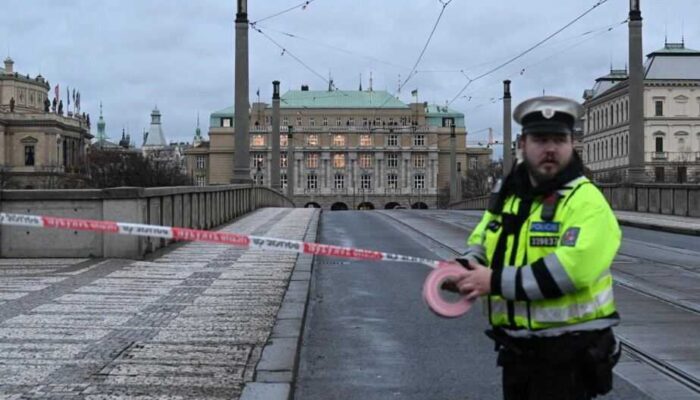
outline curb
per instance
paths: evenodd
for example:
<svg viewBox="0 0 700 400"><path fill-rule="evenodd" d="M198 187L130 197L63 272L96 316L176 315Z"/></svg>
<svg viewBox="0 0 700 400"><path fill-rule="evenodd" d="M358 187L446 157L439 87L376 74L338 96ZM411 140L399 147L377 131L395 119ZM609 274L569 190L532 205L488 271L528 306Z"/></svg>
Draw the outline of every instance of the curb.
<svg viewBox="0 0 700 400"><path fill-rule="evenodd" d="M700 236L700 228L690 228L678 226L663 225L651 223L635 221L626 219L620 219L618 216L618 221L620 225L630 226L645 229L667 232L672 233L683 234L687 235Z"/></svg>
<svg viewBox="0 0 700 400"><path fill-rule="evenodd" d="M314 256L306 254L300 254L297 259L285 294L271 333L264 347L259 361L255 368L252 381L245 383L240 400L290 400L293 394L292 387L295 377L303 329L308 301L312 267ZM303 239L306 242L316 242L318 225L321 211L315 213L312 217Z"/></svg>

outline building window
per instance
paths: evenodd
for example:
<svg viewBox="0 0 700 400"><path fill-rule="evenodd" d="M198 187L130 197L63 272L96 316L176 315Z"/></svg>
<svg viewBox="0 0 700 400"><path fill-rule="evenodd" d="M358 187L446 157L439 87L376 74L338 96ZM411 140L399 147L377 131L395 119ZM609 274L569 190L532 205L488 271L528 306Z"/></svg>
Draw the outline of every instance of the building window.
<svg viewBox="0 0 700 400"><path fill-rule="evenodd" d="M354 118L350 118L348 121L348 125L350 126L354 126L355 125L355 121Z"/></svg>
<svg viewBox="0 0 700 400"><path fill-rule="evenodd" d="M334 154L333 157L333 167L336 168L345 168L346 164L345 158L345 154Z"/></svg>
<svg viewBox="0 0 700 400"><path fill-rule="evenodd" d="M362 134L361 136L360 134L360 146L364 147L368 147L372 145L371 135L366 134Z"/></svg>
<svg viewBox="0 0 700 400"><path fill-rule="evenodd" d="M450 127L454 125L454 118L442 118L442 123L443 127Z"/></svg>
<svg viewBox="0 0 700 400"><path fill-rule="evenodd" d="M314 173L310 173L312 174L307 175L307 189L317 189L318 185L318 178L316 174Z"/></svg>
<svg viewBox="0 0 700 400"><path fill-rule="evenodd" d="M317 134L311 134L307 135L307 145L310 146L318 146L318 141L319 139Z"/></svg>
<svg viewBox="0 0 700 400"><path fill-rule="evenodd" d="M341 126L341 118L339 117L337 117L336 122L336 126Z"/></svg>
<svg viewBox="0 0 700 400"><path fill-rule="evenodd" d="M287 127L289 124L288 117L284 117L282 121L282 126Z"/></svg>
<svg viewBox="0 0 700 400"><path fill-rule="evenodd" d="M478 161L477 157L469 157L469 168L473 170L477 169L478 165Z"/></svg>
<svg viewBox="0 0 700 400"><path fill-rule="evenodd" d="M398 135L394 134L390 134L388 137L387 142L387 146L391 147L395 147L398 146Z"/></svg>
<svg viewBox="0 0 700 400"><path fill-rule="evenodd" d="M360 168L371 168L372 166L372 154L370 153L361 153L359 156L359 164Z"/></svg>
<svg viewBox="0 0 700 400"><path fill-rule="evenodd" d="M457 172L461 172L462 168L461 167L461 162L457 162Z"/></svg>
<svg viewBox="0 0 700 400"><path fill-rule="evenodd" d="M315 126L315 118L309 118L309 126Z"/></svg>
<svg viewBox="0 0 700 400"><path fill-rule="evenodd" d="M346 186L344 185L345 179L345 175L341 174L335 174L334 177L334 188L337 189L342 189Z"/></svg>
<svg viewBox="0 0 700 400"><path fill-rule="evenodd" d="M280 173L280 180L281 186L283 189L287 187L287 177L286 173L282 173L281 175Z"/></svg>
<svg viewBox="0 0 700 400"><path fill-rule="evenodd" d="M398 187L398 175L393 173L387 175L387 187L393 189L399 188Z"/></svg>
<svg viewBox="0 0 700 400"><path fill-rule="evenodd" d="M287 168L288 165L287 160L288 160L287 155L286 153L280 153L280 168Z"/></svg>
<svg viewBox="0 0 700 400"><path fill-rule="evenodd" d="M655 140L655 151L658 153L662 153L664 150L663 142L663 138L661 137L656 137Z"/></svg>
<svg viewBox="0 0 700 400"><path fill-rule="evenodd" d="M340 134L336 134L338 135L334 135L333 140L333 146L339 147L343 147L346 145L345 136Z"/></svg>
<svg viewBox="0 0 700 400"><path fill-rule="evenodd" d="M195 179L196 186L206 186L206 177L204 176L197 176Z"/></svg>
<svg viewBox="0 0 700 400"><path fill-rule="evenodd" d="M363 189L371 189L371 175L367 174L362 174L361 176L360 187Z"/></svg>
<svg viewBox="0 0 700 400"><path fill-rule="evenodd" d="M288 135L286 134L280 134L280 146L282 147L286 147L288 144Z"/></svg>
<svg viewBox="0 0 700 400"><path fill-rule="evenodd" d="M232 125L232 118L221 118L221 127L231 127Z"/></svg>
<svg viewBox="0 0 700 400"><path fill-rule="evenodd" d="M309 168L318 168L319 162L319 154L317 153L307 153L306 156L306 167Z"/></svg>
<svg viewBox="0 0 700 400"><path fill-rule="evenodd" d="M265 185L264 184L264 175L261 173L256 173L255 176L255 181L256 185L261 186Z"/></svg>
<svg viewBox="0 0 700 400"><path fill-rule="evenodd" d="M416 174L415 176L414 174L413 184L413 188L416 189L424 189L425 187L425 179L423 174Z"/></svg>
<svg viewBox="0 0 700 400"><path fill-rule="evenodd" d="M196 159L196 165L197 169L205 169L205 156L197 156Z"/></svg>
<svg viewBox="0 0 700 400"><path fill-rule="evenodd" d="M414 136L413 145L416 146L425 146L425 136L421 134L419 134Z"/></svg>
<svg viewBox="0 0 700 400"><path fill-rule="evenodd" d="M296 120L296 124L297 126L301 126L302 124L302 119L301 117L297 117Z"/></svg>
<svg viewBox="0 0 700 400"><path fill-rule="evenodd" d="M265 156L264 153L253 153L252 155L253 163L253 167L256 168L261 168L261 170L264 166L264 160Z"/></svg>
<svg viewBox="0 0 700 400"><path fill-rule="evenodd" d="M265 140L264 135L254 135L253 138L252 145L255 146L260 147L265 146Z"/></svg>
<svg viewBox="0 0 700 400"><path fill-rule="evenodd" d="M328 126L328 119L329 118L325 117L323 119L323 126Z"/></svg>
<svg viewBox="0 0 700 400"><path fill-rule="evenodd" d="M366 117L363 118L363 124L361 125L365 126L368 126L368 118Z"/></svg>
<svg viewBox="0 0 700 400"><path fill-rule="evenodd" d="M381 119L380 117L376 117L374 123L375 126L381 126Z"/></svg>
<svg viewBox="0 0 700 400"><path fill-rule="evenodd" d="M426 163L426 159L425 154L419 153L417 154L413 154L413 164L414 168L425 168Z"/></svg>
<svg viewBox="0 0 700 400"><path fill-rule="evenodd" d="M655 116L663 116L663 101L659 100L655 101Z"/></svg>
<svg viewBox="0 0 700 400"><path fill-rule="evenodd" d="M390 168L397 168L398 166L398 154L396 153L387 153L387 167Z"/></svg>
<svg viewBox="0 0 700 400"><path fill-rule="evenodd" d="M25 146L24 148L25 162L24 166L34 166L35 164L35 150L34 146Z"/></svg>

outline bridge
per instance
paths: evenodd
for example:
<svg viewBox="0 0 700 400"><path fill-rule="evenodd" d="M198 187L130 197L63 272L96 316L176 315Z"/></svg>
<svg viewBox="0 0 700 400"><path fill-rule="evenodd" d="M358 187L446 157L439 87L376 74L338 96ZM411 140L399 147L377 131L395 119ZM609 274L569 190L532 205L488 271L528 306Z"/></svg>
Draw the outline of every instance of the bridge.
<svg viewBox="0 0 700 400"><path fill-rule="evenodd" d="M226 399L387 399L465 398L500 399L500 372L496 366L492 344L483 333L487 321L477 309L454 321L433 316L421 299L420 291L429 269L421 264L373 262L230 246L214 243L186 242L78 231L3 226L0 232L0 350L0 398L75 399L130 398ZM465 251L465 238L478 222L479 210L403 210L335 211L293 207L287 199L265 188L240 186L194 188L118 189L87 191L1 191L2 212L117 221L191 228L329 244L435 259L449 259ZM609 399L700 399L700 341L696 340L700 317L700 218L688 215L698 210L697 195L675 187L643 187L647 197L634 191L635 205L655 203L658 189L658 212L636 212L621 204L633 197L628 188L612 188L605 192L613 204L629 210L616 212L623 227L623 244L613 266L616 300L624 321L616 330L625 352L615 371L615 388Z"/></svg>

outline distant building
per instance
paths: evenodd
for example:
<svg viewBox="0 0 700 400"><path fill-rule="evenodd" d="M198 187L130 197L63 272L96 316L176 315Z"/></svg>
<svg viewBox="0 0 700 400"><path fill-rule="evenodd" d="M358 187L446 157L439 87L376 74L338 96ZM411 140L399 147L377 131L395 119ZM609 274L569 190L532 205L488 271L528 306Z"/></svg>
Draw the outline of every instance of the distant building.
<svg viewBox="0 0 700 400"><path fill-rule="evenodd" d="M209 152L209 141L205 141L201 134L200 124L198 116L196 129L193 141L193 145L185 152L186 156L187 174L192 177L195 185L200 186L204 186L208 184L207 176L208 176Z"/></svg>
<svg viewBox="0 0 700 400"><path fill-rule="evenodd" d="M312 91L305 85L299 90L291 90L281 96L280 126L281 160L281 184L287 188L287 162L295 162L294 200L298 206L320 206L329 209L385 208L400 205L407 207L436 208L439 193L449 188L450 131L453 124L456 130L457 166L460 175L466 175L468 151L465 146L466 136L463 114L443 106L424 103L404 103L386 91L360 90L356 91L334 90ZM229 184L233 176L234 138L234 109L230 107L210 114L209 142L203 142L187 151L189 170L196 181L211 184ZM251 177L257 184L269 185L271 173L271 104L253 103L251 109L250 147L251 155ZM292 161L287 159L288 126L292 126L295 151Z"/></svg>
<svg viewBox="0 0 700 400"><path fill-rule="evenodd" d="M62 102L54 108L48 94L51 86L41 75L31 78L14 71L14 61L8 57L4 62L4 68L0 68L0 151L0 185L5 188L68 188L81 187L85 184L87 176L85 165L86 148L89 146L92 136L89 132L89 117L67 111L64 116Z"/></svg>
<svg viewBox="0 0 700 400"><path fill-rule="evenodd" d="M185 150L192 146L187 143L172 142L168 144L162 127L161 114L156 106L151 114L151 123L148 132L144 132L144 139L142 149L142 155L156 162L174 164L178 167L183 174L187 174L186 160L184 154Z"/></svg>
<svg viewBox="0 0 700 400"><path fill-rule="evenodd" d="M700 182L700 52L686 48L684 43L666 43L663 49L655 51L648 55L644 70L644 167L649 180L660 182ZM626 70L611 70L608 75L598 78L593 88L584 92L585 119L582 151L585 164L592 172L595 178L602 181L623 181L627 179L629 136L629 116L628 75Z"/></svg>
<svg viewBox="0 0 700 400"><path fill-rule="evenodd" d="M91 144L91 149L122 151L137 151L131 140L130 135L125 133L123 128L121 138L118 143L110 141L106 131L106 123L103 114L102 104L100 102L100 115L97 124L97 133L95 137L95 141Z"/></svg>

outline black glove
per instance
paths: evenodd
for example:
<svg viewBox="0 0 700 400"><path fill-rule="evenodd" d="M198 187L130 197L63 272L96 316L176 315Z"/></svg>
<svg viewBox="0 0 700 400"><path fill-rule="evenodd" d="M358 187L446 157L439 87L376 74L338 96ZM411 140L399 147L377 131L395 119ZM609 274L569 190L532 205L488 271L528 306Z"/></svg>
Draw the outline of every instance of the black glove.
<svg viewBox="0 0 700 400"><path fill-rule="evenodd" d="M441 286L441 290L449 291L450 292L455 293L459 293L459 290L455 281L445 281ZM459 263L461 265L466 269L470 269L468 260L460 258L457 258L455 261Z"/></svg>

